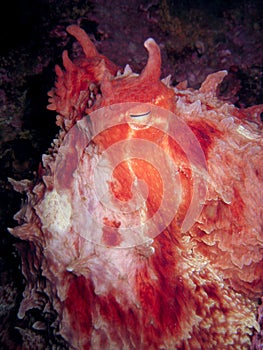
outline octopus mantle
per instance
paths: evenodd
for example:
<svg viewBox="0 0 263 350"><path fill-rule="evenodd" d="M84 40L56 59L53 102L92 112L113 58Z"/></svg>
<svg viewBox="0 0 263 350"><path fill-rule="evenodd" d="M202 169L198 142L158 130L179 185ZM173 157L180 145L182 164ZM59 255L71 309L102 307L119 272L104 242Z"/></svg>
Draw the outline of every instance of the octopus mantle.
<svg viewBox="0 0 263 350"><path fill-rule="evenodd" d="M149 55L147 65L138 76L127 65L123 71L98 52L84 31L74 25L66 28L82 46L83 56L71 61L67 52L63 53L64 70L56 66L57 82L49 94L50 100L49 109L56 111L60 132L48 153L44 157L35 182L11 180L16 190L27 193L27 201L16 217L20 225L10 230L12 234L29 243L21 251L24 273L27 283L19 313L21 319L28 310L40 308L45 318L51 308L56 311L56 321L51 326L53 333L61 335L69 349L117 350L226 349L250 349L253 335L260 330L256 314L256 301L262 295L263 281L263 146L260 116L263 106L256 106L241 110L230 104L220 101L216 96L216 89L228 72L222 71L209 75L198 90L189 89L184 82L172 88L169 77L160 81L161 63L160 49L152 38L144 42ZM40 303L40 293L46 296Z"/></svg>

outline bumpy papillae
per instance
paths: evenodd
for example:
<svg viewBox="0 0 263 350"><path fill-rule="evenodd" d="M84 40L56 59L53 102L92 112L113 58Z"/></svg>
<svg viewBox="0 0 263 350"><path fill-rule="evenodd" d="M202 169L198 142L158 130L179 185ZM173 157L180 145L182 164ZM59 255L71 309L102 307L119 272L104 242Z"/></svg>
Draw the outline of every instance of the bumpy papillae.
<svg viewBox="0 0 263 350"><path fill-rule="evenodd" d="M11 230L12 234L30 242L30 250L22 251L23 272L28 282L19 313L22 319L26 311L38 306L39 288L48 296L48 305L57 311L58 331L71 349L249 349L252 335L259 330L256 312L256 300L262 295L263 279L263 263L262 258L263 228L263 149L260 116L263 106L256 106L241 110L230 104L220 101L216 96L216 89L227 73L223 71L209 75L199 90L188 89L185 82L173 88L167 78L160 81L161 61L159 48L152 38L144 42L149 56L147 64L139 76L127 65L123 71L98 52L84 31L73 25L67 29L79 42L83 49L83 57L72 61L67 52L63 53L64 70L56 66L57 81L50 94L50 104L48 108L57 112L57 124L62 128L49 155L44 155L37 182L33 184L27 181L12 182L18 191L26 191L29 201L16 216L21 225ZM161 133L150 128L138 136L154 142L161 139L159 146L170 154L179 172L182 189L182 200L173 220L163 232L147 244L127 249L117 249L121 237L111 237L110 227L118 227L121 223L105 217L105 246L93 244L74 230L74 219L76 215L76 193L81 196L83 188L88 185L93 162L98 156L98 151L116 142L134 137L127 124L106 131L93 140L89 153L81 155L82 170L72 179L72 169L78 141L66 136L84 117L100 108L122 102L150 103L168 110L184 121L194 133L206 157L208 175L206 179L206 194L201 214L187 232L182 232L181 225L190 203L193 191L191 182L192 170L186 156L175 142ZM151 190L146 210L156 210L162 196L161 179L151 165L140 161L131 163L137 177L146 181ZM114 175L120 187L109 184L111 192L122 200L127 200L131 194L130 165L127 161L117 169ZM70 156L69 148L74 156L67 163L69 168L62 168L60 176L55 175L58 163L57 154ZM39 286L40 270L46 281L45 286ZM70 192L74 186L76 192Z"/></svg>

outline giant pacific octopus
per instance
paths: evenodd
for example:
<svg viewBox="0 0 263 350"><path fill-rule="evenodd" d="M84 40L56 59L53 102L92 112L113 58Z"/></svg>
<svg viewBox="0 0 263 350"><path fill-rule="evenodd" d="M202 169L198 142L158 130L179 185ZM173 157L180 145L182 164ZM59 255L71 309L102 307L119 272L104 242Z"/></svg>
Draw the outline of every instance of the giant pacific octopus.
<svg viewBox="0 0 263 350"><path fill-rule="evenodd" d="M43 318L51 308L56 311L56 322L52 323L53 332L61 336L69 349L117 350L228 349L249 349L260 328L257 318L257 303L263 292L263 146L260 114L263 110L263 105L240 109L217 98L217 89L228 72L220 71L209 75L198 90L189 89L185 82L171 87L170 77L161 80L161 56L159 47L153 39L147 39L144 44L148 54L147 64L140 74L135 74L128 65L122 70L100 53L82 28L72 24L66 30L77 39L83 50L82 55L72 60L66 50L63 54L63 69L56 67L57 80L55 86L49 93L49 109L57 112L57 121L60 131L48 153L44 155L35 181L11 181L15 189L27 194L27 201L15 217L20 225L9 231L29 244L21 249L22 264L26 285L18 316L22 319L28 310L36 308L42 310ZM133 140L153 145L152 152L135 157L129 156ZM100 188L109 193L109 207L105 209L95 194ZM159 211L164 195L166 206L151 226L143 225ZM134 192L141 207L129 207ZM104 153L103 163L94 177L96 166ZM111 180L104 174L113 162ZM190 207L195 208L186 222ZM117 143L112 153L107 151ZM46 297L39 302L41 292ZM114 155L122 161L116 162ZM89 210L92 214L85 216Z"/></svg>

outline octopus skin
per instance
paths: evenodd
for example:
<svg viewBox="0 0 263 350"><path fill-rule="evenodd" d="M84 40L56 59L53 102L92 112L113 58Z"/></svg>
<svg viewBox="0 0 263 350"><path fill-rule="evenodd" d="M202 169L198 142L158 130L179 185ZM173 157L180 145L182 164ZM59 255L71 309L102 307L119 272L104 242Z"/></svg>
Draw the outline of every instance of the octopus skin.
<svg viewBox="0 0 263 350"><path fill-rule="evenodd" d="M57 121L60 131L48 153L44 155L35 181L11 181L16 190L26 193L27 201L15 217L19 225L9 231L15 236L28 243L20 250L26 285L18 316L23 319L27 311L37 308L46 316L51 309L55 311L56 319L51 326L52 332L62 337L67 348L77 350L143 350L252 349L252 338L261 330L257 318L257 301L263 294L263 145L260 115L263 105L240 109L217 98L216 90L228 72L222 71L209 75L198 90L189 89L184 81L173 88L169 78L161 80L161 58L159 46L150 38L144 42L148 53L148 62L140 74L135 74L128 65L123 71L98 52L86 33L79 26L71 25L66 30L77 39L83 50L83 56L72 61L67 52L63 53L63 69L56 67L57 80L55 86L49 93L49 109L57 112ZM40 293L46 297L40 301Z"/></svg>

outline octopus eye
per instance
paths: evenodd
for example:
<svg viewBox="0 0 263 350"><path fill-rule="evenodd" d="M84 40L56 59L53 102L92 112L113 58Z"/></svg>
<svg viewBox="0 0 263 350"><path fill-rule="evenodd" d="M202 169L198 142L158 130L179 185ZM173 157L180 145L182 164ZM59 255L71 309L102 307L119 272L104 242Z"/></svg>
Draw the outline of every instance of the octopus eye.
<svg viewBox="0 0 263 350"><path fill-rule="evenodd" d="M148 117L150 115L151 111L148 111L148 112L137 114L130 114L130 117L133 118L141 118Z"/></svg>

